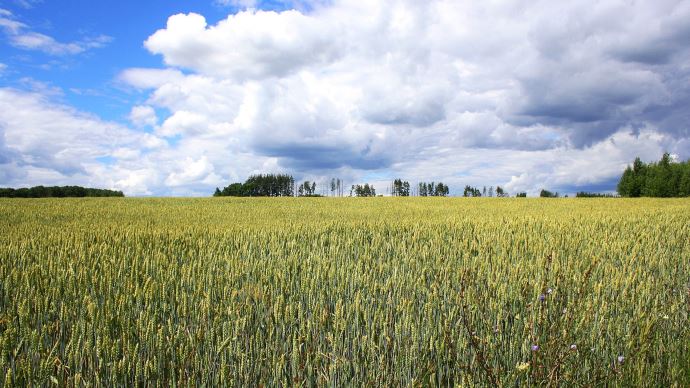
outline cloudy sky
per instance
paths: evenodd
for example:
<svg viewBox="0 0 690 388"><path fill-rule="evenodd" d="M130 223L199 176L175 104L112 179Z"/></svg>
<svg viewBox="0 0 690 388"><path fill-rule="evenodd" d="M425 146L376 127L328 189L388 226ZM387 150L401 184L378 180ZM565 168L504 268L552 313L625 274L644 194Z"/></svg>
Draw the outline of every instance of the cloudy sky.
<svg viewBox="0 0 690 388"><path fill-rule="evenodd" d="M398 177L411 181L444 181L457 196L465 185L504 186L509 192L526 191L532 195L542 188L568 193L581 190L611 191L626 164L638 156L647 161L658 160L665 150L684 160L690 157L690 1L648 0L551 1L377 0L308 0L98 1L0 0L0 187L74 184L123 190L128 195L209 195L213 189L261 172L287 172L299 179L323 181L338 176L348 184L370 182L383 194L388 181Z"/></svg>

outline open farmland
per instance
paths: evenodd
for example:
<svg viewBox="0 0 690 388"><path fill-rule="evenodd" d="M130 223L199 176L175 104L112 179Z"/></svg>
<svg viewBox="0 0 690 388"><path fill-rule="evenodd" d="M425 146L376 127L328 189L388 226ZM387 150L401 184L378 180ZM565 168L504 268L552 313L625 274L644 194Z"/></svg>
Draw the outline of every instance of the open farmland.
<svg viewBox="0 0 690 388"><path fill-rule="evenodd" d="M40 384L129 386L147 383L164 386L196 384L240 386L273 385L503 385L528 384L690 386L690 202L686 199L461 199L451 198L111 199L1 200L0 207L0 374L6 386Z"/></svg>

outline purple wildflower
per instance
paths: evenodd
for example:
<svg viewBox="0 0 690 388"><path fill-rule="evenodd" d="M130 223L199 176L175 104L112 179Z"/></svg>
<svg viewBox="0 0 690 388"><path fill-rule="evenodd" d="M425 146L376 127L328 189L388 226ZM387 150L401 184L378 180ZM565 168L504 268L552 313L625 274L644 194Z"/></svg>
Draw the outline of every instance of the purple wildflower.
<svg viewBox="0 0 690 388"><path fill-rule="evenodd" d="M543 302L544 300L545 302L546 296L545 294L544 294L540 294L539 299L539 300Z"/></svg>
<svg viewBox="0 0 690 388"><path fill-rule="evenodd" d="M539 350L539 346L535 344L531 346L531 350L534 352L538 351Z"/></svg>

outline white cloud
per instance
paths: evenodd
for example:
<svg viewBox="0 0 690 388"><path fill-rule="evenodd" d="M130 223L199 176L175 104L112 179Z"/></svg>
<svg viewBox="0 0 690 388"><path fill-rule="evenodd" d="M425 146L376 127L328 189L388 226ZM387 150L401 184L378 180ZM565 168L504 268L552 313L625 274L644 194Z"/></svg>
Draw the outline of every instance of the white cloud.
<svg viewBox="0 0 690 388"><path fill-rule="evenodd" d="M97 118L52 101L46 96L36 92L27 92L9 88L0 88L0 155L9 157L0 157L0 167L3 184L21 186L36 184L65 183L69 181L92 182L108 187L119 187L108 176L116 176L97 169L101 164L97 159L107 157L132 159L135 155L162 147L165 143L152 135L134 131L117 124L103 121Z"/></svg>
<svg viewBox="0 0 690 388"><path fill-rule="evenodd" d="M120 80L130 85L140 89L154 89L170 83L180 82L180 81L184 80L184 75L179 71L171 69L154 69L132 68L126 70L120 74Z"/></svg>
<svg viewBox="0 0 690 388"><path fill-rule="evenodd" d="M226 6L224 7L230 6L242 8L256 8L257 4L257 0L215 0L214 3L220 6Z"/></svg>
<svg viewBox="0 0 690 388"><path fill-rule="evenodd" d="M90 49L100 48L108 44L113 38L103 35L83 39L79 41L64 43L58 41L52 37L45 34L34 31L27 25L16 20L13 14L9 11L0 9L0 26L4 31L9 43L13 46L21 49L41 51L50 55L72 55L81 53Z"/></svg>
<svg viewBox="0 0 690 388"><path fill-rule="evenodd" d="M167 186L181 186L198 184L199 182L213 185L221 183L221 179L214 171L214 167L209 161L207 157L204 156L197 160L191 158L187 158L178 165L176 170L168 175L165 182Z"/></svg>
<svg viewBox="0 0 690 388"><path fill-rule="evenodd" d="M109 176L107 183L137 194L210 194L212 186L243 180L251 173L285 171L310 180L339 176L351 183L382 182L398 176L411 181L444 181L458 194L464 185L506 185L509 190L535 193L542 188L566 192L588 187L610 189L627 162L639 155L646 160L658 159L663 151L675 152L682 159L690 157L687 107L690 102L690 48L687 44L690 5L682 1L629 3L623 0L604 0L595 4L509 1L485 2L382 0L361 2L338 0L282 12L243 10L211 25L199 14L171 15L166 26L145 39L145 48L164 59L164 69L131 68L122 72L118 79L148 96L129 113L133 125L150 127L152 134L136 132L139 142L95 147L115 160L110 164L90 162L97 155L75 156L85 176ZM43 169L60 164L31 161L40 150L20 147L9 137L6 167L15 181L24 164ZM4 30L26 31L10 14ZM234 7L252 8L253 4L232 1ZM28 123L50 129L49 123Z"/></svg>
<svg viewBox="0 0 690 388"><path fill-rule="evenodd" d="M206 74L239 78L274 76L282 76L293 72L308 64L313 64L317 62L326 63L337 53L333 43L335 38L323 21L293 10L280 12L252 11L239 12L213 26L208 26L204 17L195 13L174 15L169 18L166 29L159 30L146 40L145 45L152 53L162 54L166 64L191 69Z"/></svg>
<svg viewBox="0 0 690 388"><path fill-rule="evenodd" d="M139 105L133 107L130 112L129 119L134 125L138 127L151 126L151 127L156 126L158 122L158 118L156 113L153 107L145 105Z"/></svg>

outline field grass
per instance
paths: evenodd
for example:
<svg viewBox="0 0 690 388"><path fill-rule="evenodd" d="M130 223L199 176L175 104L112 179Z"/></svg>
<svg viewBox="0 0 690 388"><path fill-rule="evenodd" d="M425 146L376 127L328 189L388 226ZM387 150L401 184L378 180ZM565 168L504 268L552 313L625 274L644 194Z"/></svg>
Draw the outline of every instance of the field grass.
<svg viewBox="0 0 690 388"><path fill-rule="evenodd" d="M528 385L690 386L690 200L622 199L289 198L281 199L107 199L0 200L0 375L6 386L57 384L61 386L205 385L250 386L301 385L365 386Z"/></svg>

